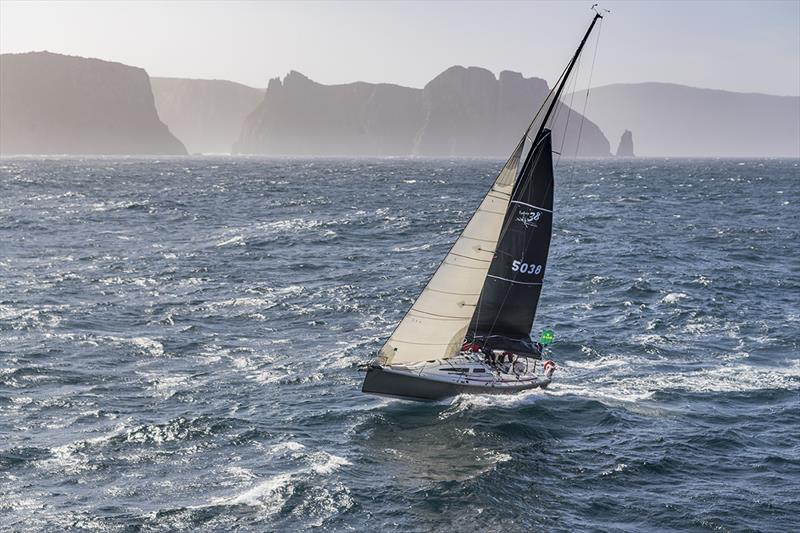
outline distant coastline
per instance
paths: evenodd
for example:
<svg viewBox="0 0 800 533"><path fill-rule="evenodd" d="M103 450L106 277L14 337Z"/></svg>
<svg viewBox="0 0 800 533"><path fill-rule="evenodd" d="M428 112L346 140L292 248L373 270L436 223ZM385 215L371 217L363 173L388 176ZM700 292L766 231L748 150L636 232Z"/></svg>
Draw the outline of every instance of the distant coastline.
<svg viewBox="0 0 800 533"><path fill-rule="evenodd" d="M420 89L388 84L358 82L324 86L293 70L284 79L272 79L265 90L223 80L152 78L142 69L113 62L43 52L0 54L0 155L30 154L127 155L241 154L308 157L381 157L406 156L503 158L509 142L523 131L529 114L535 110L549 91L546 81L506 70L496 76L482 67L451 67ZM563 157L611 157L613 147L621 156L715 158L800 157L800 97L740 93L663 83L613 84L591 89L587 102L584 90L565 97L566 102L586 102L586 116L563 105L553 128Z"/></svg>

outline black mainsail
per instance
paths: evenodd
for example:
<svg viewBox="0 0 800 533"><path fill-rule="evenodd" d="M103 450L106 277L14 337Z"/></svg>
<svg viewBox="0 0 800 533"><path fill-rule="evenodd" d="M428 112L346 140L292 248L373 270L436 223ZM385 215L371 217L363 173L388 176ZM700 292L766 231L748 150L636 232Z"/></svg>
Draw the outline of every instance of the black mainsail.
<svg viewBox="0 0 800 533"><path fill-rule="evenodd" d="M554 177L553 179L551 133L549 129L543 129L533 144L513 191L503 223L503 228L468 331L467 339L490 348L534 355L539 355L529 339L543 284L552 231Z"/></svg>

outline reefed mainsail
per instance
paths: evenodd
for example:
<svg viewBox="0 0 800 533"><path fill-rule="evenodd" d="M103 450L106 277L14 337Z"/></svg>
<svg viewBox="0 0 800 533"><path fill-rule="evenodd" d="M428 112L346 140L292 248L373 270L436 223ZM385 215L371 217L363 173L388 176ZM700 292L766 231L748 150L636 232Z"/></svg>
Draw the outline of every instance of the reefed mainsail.
<svg viewBox="0 0 800 533"><path fill-rule="evenodd" d="M378 362L382 364L408 363L447 358L458 353L473 315L487 273L493 257L518 172L525 139L523 136L475 213L423 291L378 354Z"/></svg>

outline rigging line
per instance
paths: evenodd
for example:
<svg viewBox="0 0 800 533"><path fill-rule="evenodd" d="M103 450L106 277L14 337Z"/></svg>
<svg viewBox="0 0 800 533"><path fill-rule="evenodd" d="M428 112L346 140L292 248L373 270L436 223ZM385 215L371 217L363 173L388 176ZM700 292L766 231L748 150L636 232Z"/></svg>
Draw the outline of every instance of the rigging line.
<svg viewBox="0 0 800 533"><path fill-rule="evenodd" d="M599 42L604 20L601 20L599 25L598 30L590 73L586 93L578 135L576 146L576 157L577 157L580 144L582 130L586 115L586 111L594 68L599 47Z"/></svg>
<svg viewBox="0 0 800 533"><path fill-rule="evenodd" d="M562 114L564 107L568 108L567 125L569 121L569 112L571 112L571 108L569 107L559 99L559 100L555 105L555 109L549 125L552 133ZM562 137L562 141L558 152L555 152L558 157L554 166L554 171L557 167L558 161L560 162L561 152L563 152L564 138L566 134L566 125ZM565 87L577 78L573 77L564 80ZM575 64L575 68L579 68L580 62L580 55ZM553 134L553 140L555 137Z"/></svg>
<svg viewBox="0 0 800 533"><path fill-rule="evenodd" d="M588 81L584 103L581 115L581 121L576 142L575 155L571 162L568 175L571 177L570 184L575 183L575 167L582 137L582 131L584 123L586 119L586 112L593 74L599 47L599 42L604 20L601 18L598 29ZM564 198L563 207L566 208L569 203L570 198L570 194L565 194Z"/></svg>
<svg viewBox="0 0 800 533"><path fill-rule="evenodd" d="M541 112L545 107L558 86L561 82L569 67L569 63L564 69L557 79L555 83L543 101L530 123L525 133L524 137L531 141L532 144L536 139L531 139L528 135L534 124Z"/></svg>
<svg viewBox="0 0 800 533"><path fill-rule="evenodd" d="M581 54L588 39L598 19L602 19L603 17L600 13L596 13L590 25L580 42L578 48L566 68L566 78L568 78L571 70L574 66L577 59ZM536 137L541 133L545 126L549 117L556 107L561 93L565 87L567 79L564 79L558 87L554 97L549 106L538 131Z"/></svg>
<svg viewBox="0 0 800 533"><path fill-rule="evenodd" d="M548 105L556 93L559 86L570 67L569 62L562 71L555 83L548 93L534 116L528 126L522 138L523 142L523 152L525 141L530 141L531 145L527 152L525 153L525 157L520 159L521 165L518 169L511 196L513 196L513 192L516 188L519 177L526 168L526 164L528 159L528 155L532 152L536 139L529 136L529 134L541 113ZM536 130L539 131L542 129L543 124Z"/></svg>
<svg viewBox="0 0 800 533"><path fill-rule="evenodd" d="M572 86L569 105L560 147L557 159L554 165L554 174L558 167L564 151L564 146L568 130L569 123L573 109L573 103L575 91L577 84L577 80L578 80L583 57L581 53L576 64L575 72L575 76L572 81ZM566 103L564 105L566 108Z"/></svg>

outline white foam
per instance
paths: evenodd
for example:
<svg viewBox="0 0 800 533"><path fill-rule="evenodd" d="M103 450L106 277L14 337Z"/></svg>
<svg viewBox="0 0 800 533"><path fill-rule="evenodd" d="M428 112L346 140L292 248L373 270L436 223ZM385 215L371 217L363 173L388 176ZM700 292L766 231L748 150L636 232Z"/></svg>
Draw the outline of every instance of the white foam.
<svg viewBox="0 0 800 533"><path fill-rule="evenodd" d="M515 405L524 404L542 397L541 389L532 389L514 394L502 395L461 394L449 400L442 400L445 402L450 402L450 406L439 415L439 419L443 420L462 412L473 409L491 408L498 407L509 407Z"/></svg>
<svg viewBox="0 0 800 533"><path fill-rule="evenodd" d="M250 480L258 477L251 471L245 468L237 466L233 466L227 469L227 471L233 478L240 480Z"/></svg>
<svg viewBox="0 0 800 533"><path fill-rule="evenodd" d="M684 293L673 292L668 294L663 298L662 297L661 303L669 304L673 304L677 303L682 300L688 298L688 295Z"/></svg>
<svg viewBox="0 0 800 533"><path fill-rule="evenodd" d="M644 360L622 360L625 364L619 366L619 370L604 368L602 362L594 367L567 362L560 365L566 379L555 381L544 393L551 396L575 395L603 400L626 401L637 401L651 398L656 392L678 390L696 393L719 393L778 389L783 390L800 390L800 360L783 367L760 367L742 362L742 357L738 357L720 367L655 373ZM641 367L640 373L624 374L627 369ZM592 377L587 370L604 370Z"/></svg>
<svg viewBox="0 0 800 533"><path fill-rule="evenodd" d="M128 342L140 348L150 355L156 357L163 356L165 352L163 346L159 341L146 337L134 337L126 340Z"/></svg>
<svg viewBox="0 0 800 533"><path fill-rule="evenodd" d="M6 493L2 499L0 499L0 510L9 511L40 511L45 509L46 507L45 503L32 498L18 498L11 494Z"/></svg>
<svg viewBox="0 0 800 533"><path fill-rule="evenodd" d="M304 449L305 447L304 445L298 442L294 441L287 441L272 446L269 450L269 453L273 455L278 454L284 454L287 452L295 452Z"/></svg>
<svg viewBox="0 0 800 533"><path fill-rule="evenodd" d="M175 393L186 386L189 380L188 376L174 375L176 376L167 376L159 375L155 376L152 376L153 382L152 387L161 399L168 399L175 395Z"/></svg>
<svg viewBox="0 0 800 533"><path fill-rule="evenodd" d="M392 248L392 252L404 252L424 250L427 250L432 246L428 243L421 245L417 246L403 247L396 247Z"/></svg>
<svg viewBox="0 0 800 533"><path fill-rule="evenodd" d="M246 244L243 235L237 235L235 236L216 243L216 247L221 247L230 245L245 246Z"/></svg>
<svg viewBox="0 0 800 533"><path fill-rule="evenodd" d="M693 282L703 286L706 287L710 286L712 282L712 280L702 275L699 276L693 280Z"/></svg>
<svg viewBox="0 0 800 533"><path fill-rule="evenodd" d="M309 456L309 461L311 464L311 470L317 474L327 475L337 470L343 466L352 465L349 461L344 458L323 451L314 453Z"/></svg>
<svg viewBox="0 0 800 533"><path fill-rule="evenodd" d="M324 508L323 519L339 508L348 508L353 504L349 499L349 491L340 483L338 493L345 495L336 503L329 490L321 486L319 480L313 480L313 476L326 476L351 463L344 458L324 451L315 452L308 454L304 445L295 441L287 441L270 446L266 454L272 461L281 461L287 458L305 463L302 467L262 479L240 493L230 496L212 499L210 505L245 505L258 508L269 515L279 511L294 493L297 480L307 480L317 489L311 492L312 501L305 501L302 505L312 505L316 513L320 510L320 506ZM228 470L237 478L245 480L256 479L255 475L248 470L235 467Z"/></svg>
<svg viewBox="0 0 800 533"><path fill-rule="evenodd" d="M212 499L212 504L219 505L244 505L261 508L269 514L273 514L279 511L285 502L290 498L294 491L292 483L292 474L284 473L267 478L249 488L240 494L228 497L218 498Z"/></svg>

